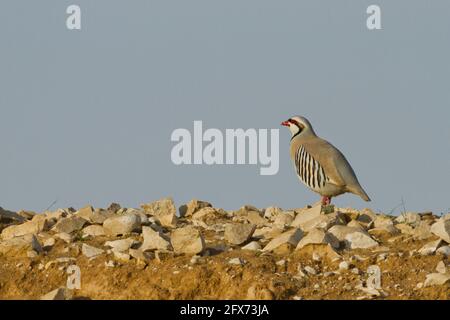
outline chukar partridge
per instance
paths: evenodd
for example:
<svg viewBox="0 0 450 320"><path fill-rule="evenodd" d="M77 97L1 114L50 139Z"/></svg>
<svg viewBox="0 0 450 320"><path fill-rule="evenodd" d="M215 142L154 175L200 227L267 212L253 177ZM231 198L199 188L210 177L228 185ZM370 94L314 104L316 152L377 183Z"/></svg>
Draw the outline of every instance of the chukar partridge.
<svg viewBox="0 0 450 320"><path fill-rule="evenodd" d="M305 117L295 116L281 124L291 129L292 137L290 147L290 155L295 165L296 172L300 180L313 191L321 195L323 205L330 205L331 198L348 192L359 196L366 201L370 201L370 199L359 183L354 171L347 160L341 152L331 144L317 136L310 123Z"/></svg>

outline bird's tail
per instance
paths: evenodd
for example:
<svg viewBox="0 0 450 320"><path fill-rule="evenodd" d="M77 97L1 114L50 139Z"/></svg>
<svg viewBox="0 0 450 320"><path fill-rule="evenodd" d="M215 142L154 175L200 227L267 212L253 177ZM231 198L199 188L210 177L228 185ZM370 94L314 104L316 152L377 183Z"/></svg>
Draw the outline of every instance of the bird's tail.
<svg viewBox="0 0 450 320"><path fill-rule="evenodd" d="M362 199L366 201L366 202L370 202L371 200L370 198L365 191L362 192L364 193L360 195Z"/></svg>
<svg viewBox="0 0 450 320"><path fill-rule="evenodd" d="M356 187L358 188L353 188L350 190L349 191L354 194L359 196L364 200L368 202L372 201L371 200L370 198L361 186Z"/></svg>

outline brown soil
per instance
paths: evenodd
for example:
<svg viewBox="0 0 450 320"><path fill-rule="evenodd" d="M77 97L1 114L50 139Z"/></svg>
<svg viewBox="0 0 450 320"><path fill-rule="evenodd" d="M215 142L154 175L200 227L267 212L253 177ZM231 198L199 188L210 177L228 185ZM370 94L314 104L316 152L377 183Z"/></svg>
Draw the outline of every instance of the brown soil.
<svg viewBox="0 0 450 320"><path fill-rule="evenodd" d="M65 287L68 276L66 270L68 263L53 264L46 269L41 266L60 257L73 257L77 259L76 264L81 270L81 289L73 292L75 299L248 299L355 299L366 295L355 287L359 279L364 280L368 277L365 273L369 265L376 264L382 269L382 286L386 296L373 299L450 299L450 289L448 285L425 288L417 288L417 283L423 283L427 274L435 272L436 265L445 257L439 256L430 256L410 255L410 250L418 249L432 240L415 241L402 235L398 241L392 243L380 238L382 246L389 247L387 260L376 262L377 253L372 250L358 250L339 252L349 262L352 256L357 255L369 258L364 261L356 261L352 264L360 270L360 276L349 271L341 271L340 275L324 276L325 272L338 270L339 261L333 262L328 260L312 261L311 250L295 251L288 247L284 247L271 254L264 254L242 250L237 247L231 251L208 250L211 254L202 257L195 265L190 262L191 256L171 256L162 261L154 259L146 264L133 259L125 263L119 263L114 267L105 266L106 261L113 260L112 255L102 255L90 261L80 253L78 249L83 242L99 246L109 239L103 237L98 237L91 241L77 241L67 253L62 250L70 246L60 241L48 252L33 259L0 256L0 299L38 299L43 295L59 287ZM312 266L318 271L318 275L296 278L299 266ZM243 258L246 262L244 266L228 264L228 259L237 257ZM212 248L218 241L206 234L208 247ZM281 260L287 261L284 265L277 263Z"/></svg>

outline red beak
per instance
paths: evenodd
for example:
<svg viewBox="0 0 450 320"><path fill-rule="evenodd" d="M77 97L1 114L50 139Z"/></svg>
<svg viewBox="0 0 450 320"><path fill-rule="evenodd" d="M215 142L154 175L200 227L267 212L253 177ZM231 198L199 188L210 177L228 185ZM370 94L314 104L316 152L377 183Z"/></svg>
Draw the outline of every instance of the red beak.
<svg viewBox="0 0 450 320"><path fill-rule="evenodd" d="M283 126L289 127L290 126L290 122L289 121L285 121L280 124Z"/></svg>

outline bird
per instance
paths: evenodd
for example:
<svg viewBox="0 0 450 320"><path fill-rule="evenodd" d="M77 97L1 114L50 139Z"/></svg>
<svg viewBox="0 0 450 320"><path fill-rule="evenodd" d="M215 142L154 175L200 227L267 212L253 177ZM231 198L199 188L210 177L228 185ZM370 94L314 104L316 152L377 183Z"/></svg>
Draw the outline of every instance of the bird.
<svg viewBox="0 0 450 320"><path fill-rule="evenodd" d="M321 204L325 206L330 205L332 197L336 197L345 193L351 193L359 196L364 200L368 202L371 200L360 184L353 169L343 154L329 142L317 136L309 120L301 116L295 116L281 123L282 126L288 127L292 135L290 146L290 155L295 167L298 178L308 187L313 191L322 196L321 200Z"/></svg>

